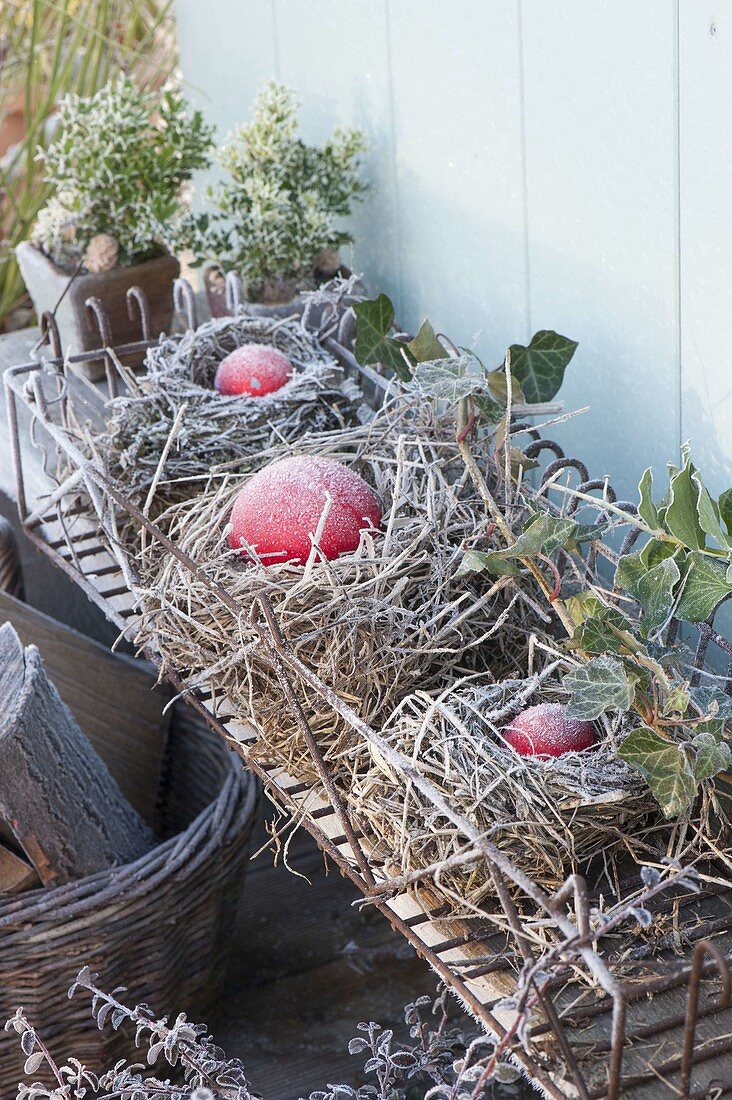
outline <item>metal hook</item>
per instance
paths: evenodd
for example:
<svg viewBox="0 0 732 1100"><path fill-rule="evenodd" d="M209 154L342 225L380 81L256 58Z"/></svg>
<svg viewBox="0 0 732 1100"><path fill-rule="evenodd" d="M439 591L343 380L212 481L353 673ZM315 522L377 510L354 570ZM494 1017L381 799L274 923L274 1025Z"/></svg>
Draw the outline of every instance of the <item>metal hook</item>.
<svg viewBox="0 0 732 1100"><path fill-rule="evenodd" d="M127 311L130 321L134 321L136 312L139 317L142 333L143 342L151 340L151 323L149 301L143 289L138 286L132 286L126 291Z"/></svg>
<svg viewBox="0 0 732 1100"><path fill-rule="evenodd" d="M51 351L51 359L63 359L63 354L58 326L53 312L47 310L42 313L40 321L41 336L44 342L48 343Z"/></svg>
<svg viewBox="0 0 732 1100"><path fill-rule="evenodd" d="M102 350L110 347L112 343L111 331L108 316L101 300L94 295L85 300L90 328L96 327L99 334ZM114 366L107 352L103 355L110 399L117 397L117 381Z"/></svg>
<svg viewBox="0 0 732 1100"><path fill-rule="evenodd" d="M173 286L173 295L174 307L176 311L185 315L187 327L190 330L197 328L197 311L195 294L191 285L188 280L179 277L175 279Z"/></svg>
<svg viewBox="0 0 732 1100"><path fill-rule="evenodd" d="M728 1006L732 993L732 983L727 959L714 942L707 939L701 939L696 944L693 953L689 983L685 1021L683 1050L680 1074L680 1100L688 1100L689 1096L693 1053L698 1014L699 992L702 974L704 956L709 955L715 963L722 981L722 988L717 1008L722 1009Z"/></svg>
<svg viewBox="0 0 732 1100"><path fill-rule="evenodd" d="M235 315L241 310L243 294L241 278L237 272L229 271L225 277L226 299L226 305L228 310Z"/></svg>

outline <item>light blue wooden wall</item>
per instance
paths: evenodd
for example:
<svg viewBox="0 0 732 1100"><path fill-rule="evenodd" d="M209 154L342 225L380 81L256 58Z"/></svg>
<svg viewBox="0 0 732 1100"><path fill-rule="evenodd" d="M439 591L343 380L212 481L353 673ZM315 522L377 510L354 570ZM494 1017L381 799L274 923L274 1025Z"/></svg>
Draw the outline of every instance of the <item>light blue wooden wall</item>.
<svg viewBox="0 0 732 1100"><path fill-rule="evenodd" d="M356 124L368 134L370 196L353 220L357 243L351 261L373 288L391 294L404 327L415 328L424 315L491 364L500 363L505 347L549 326L581 342L563 393L568 407L590 404L593 410L562 429L561 441L633 497L639 472L650 463L660 471L690 436L698 462L717 491L732 483L732 3L697 0L286 0L177 0L182 68L191 96L203 105L223 134L246 117L252 97L265 80L276 77L296 89L304 100L303 127L307 139L320 140L337 124Z"/></svg>

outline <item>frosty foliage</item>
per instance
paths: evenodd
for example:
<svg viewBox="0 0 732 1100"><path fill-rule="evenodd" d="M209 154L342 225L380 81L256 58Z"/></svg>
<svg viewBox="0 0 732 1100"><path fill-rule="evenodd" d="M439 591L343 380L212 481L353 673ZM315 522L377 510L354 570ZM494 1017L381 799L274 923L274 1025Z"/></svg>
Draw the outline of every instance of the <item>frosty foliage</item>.
<svg viewBox="0 0 732 1100"><path fill-rule="evenodd" d="M39 214L33 238L45 253L62 266L76 266L92 237L103 233L117 239L121 264L140 261L172 245L172 230L181 213L181 189L195 170L207 166L213 131L199 111L190 111L179 91L169 87L160 92L140 91L130 79L119 76L90 97L68 96L59 104L56 136L46 149L39 149L38 158L44 165L46 181L54 185L55 195Z"/></svg>
<svg viewBox="0 0 732 1100"><path fill-rule="evenodd" d="M364 1057L362 1075L370 1080L356 1088L345 1084L329 1084L326 1089L312 1092L307 1100L406 1100L417 1096L428 1100L486 1100L497 1095L494 1090L495 1084L511 1084L521 1076L515 1066L500 1060L501 1052L494 1039L476 1028L468 1030L449 1025L447 990L442 986L435 1001L425 995L404 1007L404 1021L409 1029L410 1043L398 1043L392 1029L384 1029L376 1022L362 1022L357 1025L358 1034L349 1042L349 1054Z"/></svg>
<svg viewBox="0 0 732 1100"><path fill-rule="evenodd" d="M145 1061L150 1068L161 1062L182 1070L183 1083L155 1077L145 1072L145 1065L122 1060L106 1071L94 1073L74 1057L60 1065L20 1008L5 1024L5 1031L15 1030L26 1058L24 1073L31 1078L39 1072L55 1083L49 1084L36 1080L18 1085L17 1100L78 1100L98 1094L106 1100L214 1100L258 1100L245 1076L243 1064L237 1059L229 1059L207 1033L206 1025L191 1023L182 1012L172 1022L165 1016L158 1019L147 1004L141 1003L130 1009L119 998L127 990L119 986L108 995L96 985L97 976L84 966L69 990L70 999L80 988L91 994L91 1012L100 1030L109 1024L115 1031L127 1022L135 1028L135 1047L147 1046Z"/></svg>
<svg viewBox="0 0 732 1100"><path fill-rule="evenodd" d="M172 1020L157 1017L145 1002L130 1008L119 999L126 990L121 986L108 994L97 986L97 976L84 966L69 990L70 999L80 988L91 995L91 1013L100 1030L109 1025L116 1030L126 1023L135 1029L135 1048L147 1047L144 1063L121 1060L106 1071L94 1072L73 1056L62 1064L55 1057L19 1007L5 1025L5 1031L16 1031L25 1060L24 1073L29 1079L40 1073L45 1080L18 1084L17 1100L80 1100L97 1095L102 1100L260 1100L246 1078L241 1060L227 1058L225 1052L215 1045L204 1024L191 1023L183 1012ZM392 1029L383 1029L377 1022L358 1023L356 1036L349 1042L349 1054L364 1056L362 1076L376 1079L376 1084L364 1083L358 1088L332 1084L310 1094L309 1100L406 1100L406 1096L458 1100L489 1100L495 1084L517 1081L519 1071L501 1059L503 1051L493 1039L473 1027L469 1032L449 1023L447 990L441 986L434 1002L426 995L405 1006L404 1017L411 1042L398 1043ZM173 1069L179 1066L178 1080L154 1076L146 1068L166 1063Z"/></svg>
<svg viewBox="0 0 732 1100"><path fill-rule="evenodd" d="M293 92L272 81L261 90L254 104L252 121L233 133L219 157L228 178L208 191L214 212L187 216L180 230L179 245L192 249L199 261L212 260L225 270L239 271L248 286L250 297L256 297L267 280L309 281L317 253L338 248L353 238L337 224L337 219L350 214L353 202L367 189L359 177L360 157L366 146L360 131L338 129L322 147L307 145L298 135L299 102Z"/></svg>

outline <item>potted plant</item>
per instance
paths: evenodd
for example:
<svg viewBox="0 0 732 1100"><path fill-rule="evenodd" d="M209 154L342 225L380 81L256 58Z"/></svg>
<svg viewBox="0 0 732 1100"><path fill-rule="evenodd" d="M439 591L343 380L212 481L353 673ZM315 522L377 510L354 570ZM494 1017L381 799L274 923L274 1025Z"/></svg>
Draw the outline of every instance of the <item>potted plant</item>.
<svg viewBox="0 0 732 1100"><path fill-rule="evenodd" d="M213 132L198 111L190 112L179 92L169 87L159 91L141 91L130 79L120 76L89 97L69 96L60 102L55 137L38 155L55 192L37 218L31 241L23 242L16 250L18 263L37 311L54 310L63 345L77 352L99 346L99 337L88 322L85 303L91 295L100 298L107 312L113 341L118 344L137 337L140 327L127 316L125 293L130 286L140 286L148 296L153 333L168 329L172 312L172 283L181 270L172 250L175 226L182 213L181 191L195 170L208 164Z"/></svg>
<svg viewBox="0 0 732 1100"><path fill-rule="evenodd" d="M359 177L360 157L365 148L364 136L357 130L339 130L321 147L306 144L299 135L299 103L293 92L272 81L261 90L254 103L252 121L233 133L220 152L220 163L228 176L207 191L212 210L183 218L178 244L193 251L197 264L206 264L205 279L213 315L225 314L222 271L236 271L243 277L250 312L291 313L301 291L313 288L320 279L332 277L340 267L338 249L353 239L338 223L367 189Z"/></svg>

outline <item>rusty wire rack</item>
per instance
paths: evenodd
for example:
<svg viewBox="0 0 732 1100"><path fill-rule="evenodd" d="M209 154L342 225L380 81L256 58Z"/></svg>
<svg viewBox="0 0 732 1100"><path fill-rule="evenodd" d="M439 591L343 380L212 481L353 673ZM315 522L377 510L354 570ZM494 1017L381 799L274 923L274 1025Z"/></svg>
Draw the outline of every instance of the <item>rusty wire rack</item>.
<svg viewBox="0 0 732 1100"><path fill-rule="evenodd" d="M666 948L649 956L639 935L593 924L591 891L582 876L572 875L553 895L543 891L451 808L440 794L289 650L270 605L262 598L252 610L241 607L222 587L216 585L127 498L123 489L80 451L68 427L71 417L104 424L105 404L125 384L116 363L153 345L145 296L136 288L128 292L128 308L140 318L141 340L113 348L108 323L99 301L89 301L90 318L99 331L99 350L64 358L52 316L42 318L42 346L38 360L7 369L4 378L20 519L29 538L96 603L130 641L135 635L135 571L116 538L115 516L124 513L211 588L212 597L248 620L268 650L313 759L318 782L303 782L277 765L251 760L247 751L256 734L232 717L230 705L213 689L188 693L177 675L166 673L176 687L258 774L270 798L310 832L323 851L420 954L546 1096L592 1098L717 1097L732 1092L732 1017L728 955L732 954L732 891L719 883L692 888L683 875L634 892L631 899L672 923ZM464 926L452 920L450 909L428 888L435 869L395 876L374 851L358 820L344 803L313 736L297 689L302 682L313 689L463 832L466 842L486 864L505 923L505 932L486 921ZM544 972L522 927L515 890L545 917L559 943L553 954L565 976ZM528 456L553 455L543 479L570 468L581 478L580 490L616 498L605 479L593 481L584 465L535 433ZM43 453L49 493L34 502L27 500L23 438L26 432ZM347 371L355 373L375 405L388 385L376 371L359 367L346 347L332 336L327 343ZM712 648L732 659L732 644L714 626L714 616L700 627L693 660L699 673ZM92 359L104 359L107 383L104 392L75 376L74 366ZM190 329L196 325L195 297L189 283L177 280L174 301ZM535 1008L529 1021L510 999L517 992L517 973L523 975L523 995ZM593 981L581 988L565 978L569 970L580 970ZM239 308L236 283L229 281L229 306ZM620 553L628 552L635 536L631 530ZM59 457L65 472L57 478Z"/></svg>

